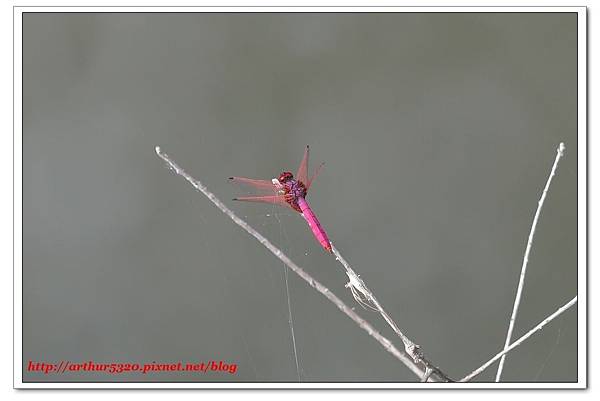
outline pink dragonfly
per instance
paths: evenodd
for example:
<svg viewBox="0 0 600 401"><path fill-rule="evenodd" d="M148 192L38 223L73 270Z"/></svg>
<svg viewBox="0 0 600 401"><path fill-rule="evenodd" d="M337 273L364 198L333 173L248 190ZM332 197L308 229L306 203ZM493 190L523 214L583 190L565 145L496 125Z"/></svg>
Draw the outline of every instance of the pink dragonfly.
<svg viewBox="0 0 600 401"><path fill-rule="evenodd" d="M282 172L279 177L271 180L260 180L238 177L229 177L232 181L248 188L255 192L257 196L250 196L234 198L234 200L240 201L259 202L279 205L292 208L301 214L308 224L315 237L325 250L332 253L332 247L327 235L316 216L310 207L306 200L307 193L312 183L323 165L323 163L317 168L310 179L308 177L308 170L309 148L307 145L303 158L295 178L291 172L287 171Z"/></svg>

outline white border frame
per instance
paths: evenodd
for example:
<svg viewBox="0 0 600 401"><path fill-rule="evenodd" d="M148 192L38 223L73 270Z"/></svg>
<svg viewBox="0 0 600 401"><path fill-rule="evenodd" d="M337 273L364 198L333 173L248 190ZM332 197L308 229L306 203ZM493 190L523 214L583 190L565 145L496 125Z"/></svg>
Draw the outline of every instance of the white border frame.
<svg viewBox="0 0 600 401"><path fill-rule="evenodd" d="M85 6L81 7L14 7L13 19L14 51L13 73L14 77L14 132L14 192L13 273L14 277L13 288L14 317L13 384L15 388L48 389L68 388L77 389L91 388L102 389L160 389L169 388L192 389L329 389L333 388L346 389L364 388L383 389L408 388L430 389L434 388L469 389L495 388L499 389L564 388L582 389L587 387L587 244L587 34L586 7L418 7L253 7L249 6L233 7L128 7L107 7ZM505 12L527 13L531 12L560 13L570 12L578 14L578 171L578 318L578 382L574 383L419 383L370 383L366 382L348 383L298 383L294 382L276 383L261 382L253 383L150 383L106 383L88 382L58 383L46 382L28 383L22 381L22 169L22 12L118 12L127 13L150 12L157 13L170 11L183 12L265 12L269 13L284 12L318 12L322 13L351 12L361 13L378 12L465 12L480 12L484 13Z"/></svg>

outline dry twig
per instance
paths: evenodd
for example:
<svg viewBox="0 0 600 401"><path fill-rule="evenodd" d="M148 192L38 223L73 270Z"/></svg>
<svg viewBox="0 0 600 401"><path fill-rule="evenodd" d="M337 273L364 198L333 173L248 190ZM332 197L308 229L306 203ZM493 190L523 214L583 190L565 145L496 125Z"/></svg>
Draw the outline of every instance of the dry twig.
<svg viewBox="0 0 600 401"><path fill-rule="evenodd" d="M358 274L352 269L347 261L342 256L336 248L332 244L332 251L338 261L342 264L349 279L346 287L350 289L356 301L362 306L368 309L378 312L401 339L404 345L406 353L411 356L415 362L424 364L426 373L421 379L425 381L434 373L444 381L449 382L453 381L449 376L444 373L436 366L424 357L421 347L408 338L384 309L374 295L368 288Z"/></svg>
<svg viewBox="0 0 600 401"><path fill-rule="evenodd" d="M460 380L459 382L468 382L483 371L497 360L502 357L525 341L528 338L535 333L572 306L577 302L577 295L573 299L561 307L551 315L547 317L524 335L507 347L506 347L500 352L481 366Z"/></svg>
<svg viewBox="0 0 600 401"><path fill-rule="evenodd" d="M433 374L426 372L427 364L423 369L419 366L419 362L414 361L396 348L388 339L383 336L372 326L367 321L362 318L326 287L307 273L307 272L297 265L286 255L247 223L239 217L211 192L199 181L193 178L174 162L170 159L168 155L162 152L160 148L156 147L156 154L177 174L184 178L195 188L202 193L218 208L239 226L255 238L265 247L278 258L295 273L329 300L351 319L360 327L376 340L389 352L399 360L421 379L427 374L429 374L428 381L446 381L447 376L442 374L439 369L435 368L436 378Z"/></svg>
<svg viewBox="0 0 600 401"><path fill-rule="evenodd" d="M509 347L515 322L518 312L523 289L529 256L538 220L550 185L560 159L564 155L565 145L561 141L558 148L554 163L539 201L529 234L525 252L523 258L521 272L509 325L504 347L505 351ZM503 354L500 360L495 381L499 382L500 380L505 360L507 354Z"/></svg>

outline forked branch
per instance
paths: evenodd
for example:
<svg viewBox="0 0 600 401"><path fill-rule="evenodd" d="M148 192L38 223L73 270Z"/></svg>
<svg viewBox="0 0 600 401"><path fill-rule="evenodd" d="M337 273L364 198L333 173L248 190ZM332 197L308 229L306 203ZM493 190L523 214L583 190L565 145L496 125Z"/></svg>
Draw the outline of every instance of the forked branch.
<svg viewBox="0 0 600 401"><path fill-rule="evenodd" d="M481 373L498 359L504 356L509 352L518 346L531 336L541 329L550 322L572 306L577 302L577 295L572 300L565 304L552 314L546 318L520 338L504 349L478 368L460 380L460 382L467 382L469 381Z"/></svg>
<svg viewBox="0 0 600 401"><path fill-rule="evenodd" d="M406 354L402 353L386 338L327 288L311 276L268 240L238 216L222 202L199 181L195 179L188 174L156 146L156 153L177 174L183 177L195 188L202 193L218 208L239 226L255 238L288 267L310 285L334 304L389 352L405 365L423 381L443 381L448 382L453 380L425 358L418 345L413 342L401 331L397 325L386 312L370 290L366 286L363 280L353 270L335 247L331 247L336 257L343 266L349 279L348 287L357 301L365 307L379 312L384 319L388 323L403 342ZM497 360L504 357L508 353L567 309L577 302L577 297L574 298L527 333L509 346L510 337L518 309L526 265L539 213L558 162L564 150L564 144L560 144L555 162L539 203L530 234L524 259L522 272L506 344L504 349L482 366L459 381L467 382L479 374Z"/></svg>

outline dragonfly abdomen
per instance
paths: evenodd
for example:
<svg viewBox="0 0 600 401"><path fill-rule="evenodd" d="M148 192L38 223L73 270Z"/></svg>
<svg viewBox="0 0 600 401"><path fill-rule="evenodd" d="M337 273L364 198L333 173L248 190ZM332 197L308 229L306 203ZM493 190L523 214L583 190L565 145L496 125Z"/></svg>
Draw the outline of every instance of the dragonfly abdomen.
<svg viewBox="0 0 600 401"><path fill-rule="evenodd" d="M331 244L325 231L321 226L319 221L307 202L302 196L297 199L297 204L301 211L303 216L307 222L311 230L318 241L328 252L332 252Z"/></svg>

